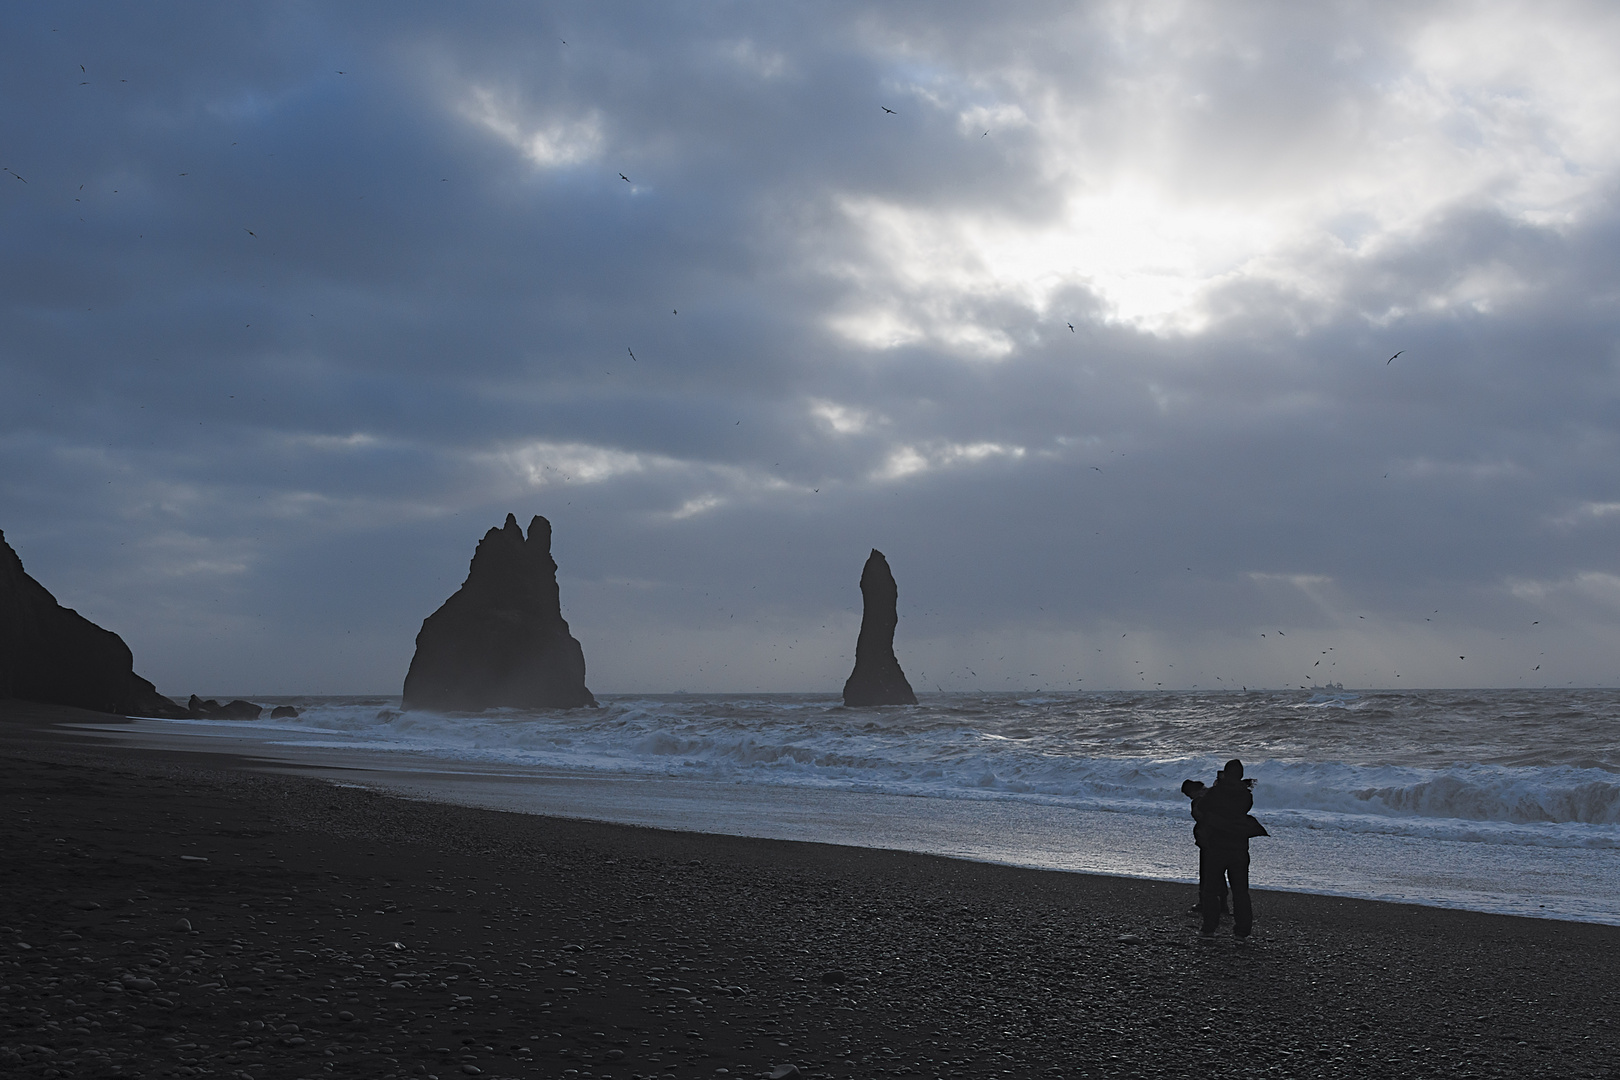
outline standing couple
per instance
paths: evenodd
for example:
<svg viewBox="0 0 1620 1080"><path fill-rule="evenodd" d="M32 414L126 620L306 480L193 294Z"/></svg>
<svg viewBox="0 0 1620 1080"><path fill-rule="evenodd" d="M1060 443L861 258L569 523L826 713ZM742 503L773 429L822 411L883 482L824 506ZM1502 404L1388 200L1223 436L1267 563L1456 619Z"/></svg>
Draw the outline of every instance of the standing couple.
<svg viewBox="0 0 1620 1080"><path fill-rule="evenodd" d="M1223 914L1229 884L1235 937L1242 939L1250 934L1253 918L1249 887L1249 838L1269 835L1250 812L1253 806L1252 779L1245 779L1242 761L1234 757L1218 772L1213 787L1189 778L1180 790L1192 800L1191 813L1195 820L1194 837L1200 853L1200 889L1198 911L1202 917L1201 935L1212 936Z"/></svg>

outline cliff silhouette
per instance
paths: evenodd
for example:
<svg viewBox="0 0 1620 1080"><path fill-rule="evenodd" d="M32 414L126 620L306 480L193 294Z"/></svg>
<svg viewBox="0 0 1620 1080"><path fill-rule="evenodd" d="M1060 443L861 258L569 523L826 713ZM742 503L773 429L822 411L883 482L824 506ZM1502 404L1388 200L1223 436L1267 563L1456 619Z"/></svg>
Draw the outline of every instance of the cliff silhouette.
<svg viewBox="0 0 1620 1080"><path fill-rule="evenodd" d="M551 525L545 517L533 517L526 537L510 513L502 527L489 529L476 548L465 583L442 606L424 621L404 685L404 708L446 711L478 711L495 707L536 708L596 707L597 702L586 686L584 653L561 614L556 564L551 555Z"/></svg>
<svg viewBox="0 0 1620 1080"><path fill-rule="evenodd" d="M893 640L898 621L897 606L898 588L886 558L879 550L873 548L859 581L863 599L863 617L857 643L855 666L843 689L844 703L849 706L904 705L918 703L893 651Z"/></svg>
<svg viewBox="0 0 1620 1080"><path fill-rule="evenodd" d="M134 673L132 653L120 636L95 624L72 609L62 607L51 593L26 572L20 559L0 531L0 697L78 707L108 713L168 718L187 717L188 711L157 692L153 684Z"/></svg>

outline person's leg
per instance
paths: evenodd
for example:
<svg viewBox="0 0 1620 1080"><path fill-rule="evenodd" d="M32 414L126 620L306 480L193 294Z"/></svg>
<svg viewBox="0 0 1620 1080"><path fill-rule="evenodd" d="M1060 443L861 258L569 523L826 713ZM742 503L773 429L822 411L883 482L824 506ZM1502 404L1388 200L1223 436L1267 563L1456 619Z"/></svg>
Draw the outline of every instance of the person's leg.
<svg viewBox="0 0 1620 1080"><path fill-rule="evenodd" d="M1202 933L1211 935L1217 927L1220 919L1224 887L1223 866L1219 855L1210 849L1200 848L1200 913L1202 917Z"/></svg>
<svg viewBox="0 0 1620 1080"><path fill-rule="evenodd" d="M1230 885L1234 922L1234 934L1239 937L1247 937L1251 931L1253 917L1251 900L1249 892L1249 855L1247 851L1233 853L1226 861L1226 876L1230 881Z"/></svg>

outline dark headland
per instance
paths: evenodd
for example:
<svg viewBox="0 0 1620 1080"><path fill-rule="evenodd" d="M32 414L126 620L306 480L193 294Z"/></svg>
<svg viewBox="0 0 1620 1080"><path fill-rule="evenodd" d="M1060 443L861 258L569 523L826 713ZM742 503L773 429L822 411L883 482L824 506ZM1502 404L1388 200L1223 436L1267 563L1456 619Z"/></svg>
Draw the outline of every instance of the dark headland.
<svg viewBox="0 0 1620 1080"><path fill-rule="evenodd" d="M843 689L843 701L848 706L916 705L917 699L894 653L893 641L898 622L898 588L885 556L873 548L861 574L860 587L863 599L863 616L858 638L854 668Z"/></svg>
<svg viewBox="0 0 1620 1080"><path fill-rule="evenodd" d="M0 532L0 698L14 698L80 707L110 713L176 718L189 715L187 711L157 692L153 684L135 673L132 653L121 637L58 603L52 594L26 572L20 558Z"/></svg>
<svg viewBox="0 0 1620 1080"><path fill-rule="evenodd" d="M139 751L66 734L62 723L119 719L14 701L0 704L0 805L0 1074L9 1077L378 1077L760 1078L787 1064L809 1077L1551 1077L1615 1076L1620 928L1282 893L1256 893L1256 939L1200 941L1186 914L1192 885L1016 869L897 852L668 832L404 801L353 786L364 774L342 773L339 786L224 757Z"/></svg>
<svg viewBox="0 0 1620 1080"><path fill-rule="evenodd" d="M533 708L595 707L597 703L585 684L585 662L582 648L562 618L556 564L551 555L551 525L545 517L533 517L526 539L514 515L508 514L503 527L490 529L477 546L464 585L423 623L404 685L403 707L449 711L476 711L498 707Z"/></svg>

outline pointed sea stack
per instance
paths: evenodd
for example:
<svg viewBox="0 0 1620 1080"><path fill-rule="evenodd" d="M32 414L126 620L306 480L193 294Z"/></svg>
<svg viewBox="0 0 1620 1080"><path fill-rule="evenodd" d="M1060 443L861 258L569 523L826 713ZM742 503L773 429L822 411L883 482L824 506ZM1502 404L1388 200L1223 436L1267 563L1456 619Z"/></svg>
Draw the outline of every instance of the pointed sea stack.
<svg viewBox="0 0 1620 1080"><path fill-rule="evenodd" d="M861 575L860 586L863 597L863 619L858 639L855 667L842 692L845 706L906 705L916 704L917 700L894 654L893 639L897 624L897 585L885 557L880 551L873 549Z"/></svg>
<svg viewBox="0 0 1620 1080"><path fill-rule="evenodd" d="M0 697L63 705L116 714L179 719L189 715L185 709L157 693L153 685L133 672L132 652L118 635L59 605L52 594L25 571L19 557L0 532Z"/></svg>
<svg viewBox="0 0 1620 1080"><path fill-rule="evenodd" d="M537 708L597 707L597 702L586 687L583 651L561 614L555 563L550 553L551 525L544 517L533 517L526 540L514 516L509 513L503 527L490 529L477 547L466 582L441 607L424 621L404 686L404 708L446 711L478 711L494 707Z"/></svg>

